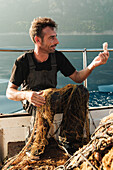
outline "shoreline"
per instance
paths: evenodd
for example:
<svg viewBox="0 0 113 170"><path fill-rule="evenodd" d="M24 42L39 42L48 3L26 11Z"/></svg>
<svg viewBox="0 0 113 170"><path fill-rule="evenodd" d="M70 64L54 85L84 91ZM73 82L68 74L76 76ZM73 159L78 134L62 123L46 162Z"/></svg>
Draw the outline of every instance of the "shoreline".
<svg viewBox="0 0 113 170"><path fill-rule="evenodd" d="M113 31L105 31L100 33L94 32L78 32L74 31L72 32L58 32L58 35L113 35ZM3 34L3 36L6 35L24 35L29 36L29 33L25 32L0 32L1 37Z"/></svg>
<svg viewBox="0 0 113 170"><path fill-rule="evenodd" d="M93 32L88 32L90 33L86 32L79 32L73 31L75 32L69 32L65 33L61 32L63 33L58 33L58 35L113 35L113 31L107 31L99 33Z"/></svg>

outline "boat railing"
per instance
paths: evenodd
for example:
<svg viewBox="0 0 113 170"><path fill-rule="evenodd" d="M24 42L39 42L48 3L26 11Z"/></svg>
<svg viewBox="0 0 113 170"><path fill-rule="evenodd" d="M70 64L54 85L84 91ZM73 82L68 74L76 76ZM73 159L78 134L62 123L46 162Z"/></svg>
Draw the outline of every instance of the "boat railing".
<svg viewBox="0 0 113 170"><path fill-rule="evenodd" d="M98 49L90 49L84 48L82 49L57 49L58 51L65 52L73 52L77 53L78 52L83 54L83 68L87 67L87 53L90 52L102 52L103 50L102 48ZM32 50L33 49L16 49L12 48L14 49L10 48L0 48L0 52L24 52ZM0 118L3 117L11 117L12 115L12 114L2 114L1 116L0 114ZM23 116L23 113L19 112L18 114L18 112L14 114L13 112L13 115L14 116ZM104 106L100 108L103 109L113 108L113 106ZM87 78L84 82L84 86L87 87ZM113 48L108 48L109 53L110 52L113 52ZM89 108L89 110L95 109L99 110L97 109L100 109L99 107L94 108L93 106L93 108ZM24 113L24 115L29 116L28 114Z"/></svg>
<svg viewBox="0 0 113 170"><path fill-rule="evenodd" d="M87 67L87 52L101 52L104 50L102 48L92 49L82 48L84 49L57 49L58 51L65 52L76 52L74 53L79 52L81 52L83 55L83 69ZM0 52L25 52L31 50L33 49L19 49L5 48L0 48ZM84 82L84 86L87 87L87 78ZM113 52L113 48L109 48L108 50L109 52Z"/></svg>
<svg viewBox="0 0 113 170"><path fill-rule="evenodd" d="M82 52L83 56L83 69L87 67L87 52L101 52L104 50L102 48L96 49L89 49L86 48L82 49L59 49L59 51L64 52ZM84 84L85 87L87 87L87 79L85 79ZM113 49L111 48L109 48L108 51L111 52L113 51Z"/></svg>

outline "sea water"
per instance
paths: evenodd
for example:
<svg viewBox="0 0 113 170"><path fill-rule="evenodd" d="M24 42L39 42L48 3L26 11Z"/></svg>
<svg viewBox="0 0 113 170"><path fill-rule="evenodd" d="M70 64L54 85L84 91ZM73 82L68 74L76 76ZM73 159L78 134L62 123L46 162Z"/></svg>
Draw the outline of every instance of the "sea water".
<svg viewBox="0 0 113 170"><path fill-rule="evenodd" d="M113 56L112 58L113 53L111 51L110 53L110 57L108 61L105 65L100 66L94 70L88 78L87 80L88 82L88 87L87 87L90 93L89 100L89 106L95 107L96 106L100 107L101 106L105 106L112 105L113 103L113 92L108 90L108 92L99 92L99 86L104 85L108 86L113 84ZM7 99L5 95L6 94L6 90L11 73L12 69L12 67L17 57L23 53L21 52L0 52L0 113L9 113L17 111L22 108L22 106L21 102L15 102ZM81 49L88 48L86 49L102 48L102 44L106 41L108 42L109 46L109 48L113 48L113 35L58 35L58 38L60 43L57 48L58 49ZM27 49L32 49L34 48L33 44L30 39L29 35L25 33L8 33L6 34L0 34L0 47L2 48ZM83 66L83 54L81 53L67 53L65 52L66 57L67 57L77 70L81 70ZM58 76L58 83L57 88L61 88L67 84L74 84L74 82L67 77L64 77L59 71ZM94 57L98 55L98 52L91 52L87 53L87 59L88 65L94 58Z"/></svg>

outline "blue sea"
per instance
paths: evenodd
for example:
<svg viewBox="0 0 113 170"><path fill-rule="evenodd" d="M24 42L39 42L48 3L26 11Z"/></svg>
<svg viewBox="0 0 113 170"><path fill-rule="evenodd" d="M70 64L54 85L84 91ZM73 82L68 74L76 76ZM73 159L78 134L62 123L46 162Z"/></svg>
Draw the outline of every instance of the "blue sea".
<svg viewBox="0 0 113 170"><path fill-rule="evenodd" d="M100 66L94 70L88 78L88 87L87 87L90 93L89 100L89 107L92 106L92 107L109 106L113 104L113 89L108 87L111 86L112 88L113 82L113 52L110 52L110 56L108 62L104 65ZM0 52L0 113L6 114L7 113L11 113L17 111L19 111L22 107L21 102L12 101L7 99L5 95L8 82L10 77L13 64L17 57L23 53L17 52ZM108 48L113 48L113 35L58 35L58 38L60 43L57 48L58 49L81 49L88 48L86 49L102 48L102 44L107 41L109 46ZM0 36L0 48L28 49L32 49L35 47L34 46L28 34L26 33L9 33L5 34L1 33ZM83 66L83 54L78 52L76 53L66 53L67 52L64 53L71 62L75 67L77 70L81 70ZM67 84L74 84L74 82L68 78L63 76L61 73L58 73L58 83L57 88L61 88ZM98 52L90 52L88 53L87 54L88 64L92 61L94 57L98 55ZM105 86L105 90L101 91L101 89L99 92L99 87L101 86L103 85ZM106 89L107 86L107 91Z"/></svg>

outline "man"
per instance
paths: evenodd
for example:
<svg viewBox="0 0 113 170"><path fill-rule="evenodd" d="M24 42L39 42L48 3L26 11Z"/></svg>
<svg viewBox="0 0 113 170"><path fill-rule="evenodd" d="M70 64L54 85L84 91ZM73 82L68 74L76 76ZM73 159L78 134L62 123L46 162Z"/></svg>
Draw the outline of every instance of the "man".
<svg viewBox="0 0 113 170"><path fill-rule="evenodd" d="M66 76L69 76L74 82L78 83L82 83L90 74L94 68L107 62L110 53L106 52L100 53L92 62L88 67L83 70L79 71L76 70L69 62L64 56L63 54L55 50L56 47L59 43L55 29L56 27L56 23L50 19L48 18L39 18L33 20L30 30L30 34L31 38L34 43L35 47L33 51L32 53L31 51L31 58L32 56L34 63L35 61L36 69L37 71L46 70L51 70L50 62L51 58L50 55L51 53L55 53L56 57L56 63L59 62L57 68L56 72L55 71L54 75L56 79L56 74L59 70ZM28 62L27 53L26 53L16 60L15 64L14 64L11 77L8 86L6 94L9 99L17 101L27 100L32 104L35 106L40 106L46 103L44 97L41 97L42 92L30 91L26 91L27 87L25 86L29 86L29 85L26 80L29 74L29 67ZM22 83L24 91L19 91L18 88ZM37 90L42 90L49 87L45 84L44 83L45 87ZM56 87L56 81L53 86L54 87ZM39 68L36 67L40 66L39 67ZM43 80L45 77L43 78L42 76ZM63 62L64 59L64 64Z"/></svg>
<svg viewBox="0 0 113 170"><path fill-rule="evenodd" d="M46 101L44 97L42 97L42 91L39 91L49 88L55 88L57 84L57 72L60 71L65 76L67 76L77 83L82 83L90 74L94 68L107 62L109 55L110 54L106 51L104 52L99 54L92 62L89 66L84 69L80 71L77 71L68 60L62 53L55 50L57 45L59 42L57 38L56 30L57 26L55 22L52 19L48 18L43 18L39 17L39 18L33 20L33 21L31 25L29 33L31 38L34 43L34 50L26 53L22 55L18 58L17 59L13 67L12 73L8 86L6 94L9 99L17 101L27 101L24 105L25 110L35 115L35 108L44 105ZM18 90L18 88L21 84L21 90Z"/></svg>

